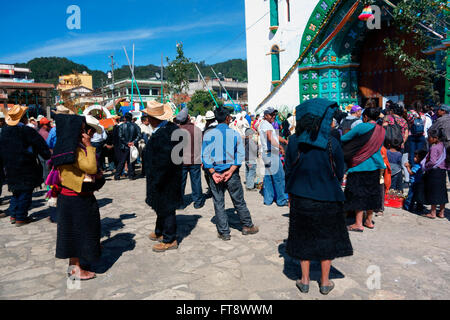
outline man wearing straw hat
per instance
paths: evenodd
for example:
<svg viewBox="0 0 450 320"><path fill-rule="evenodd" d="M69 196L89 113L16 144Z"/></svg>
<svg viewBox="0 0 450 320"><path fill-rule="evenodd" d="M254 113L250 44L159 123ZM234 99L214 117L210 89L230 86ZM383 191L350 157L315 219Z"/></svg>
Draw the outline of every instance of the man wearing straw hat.
<svg viewBox="0 0 450 320"><path fill-rule="evenodd" d="M150 240L161 242L152 247L154 252L163 252L178 248L176 218L176 210L182 203L181 191L182 179L182 158L177 165L172 158L172 153L178 142L172 140L172 134L180 128L170 121L173 116L172 108L168 105L152 101L148 103L147 107L143 112L149 116L150 124L154 129L152 135L145 148L144 153L144 168L147 181L146 202L149 206L155 210L157 217L155 229L149 236Z"/></svg>
<svg viewBox="0 0 450 320"><path fill-rule="evenodd" d="M0 139L0 153L6 173L6 178L9 189L13 194L8 211L11 223L19 227L32 222L28 215L28 211L31 206L33 190L43 183L43 169L38 159L38 155L46 160L50 159L51 155L50 151L44 139L33 129L26 126L28 121L26 114L27 108L15 104L8 112L6 119L7 126L2 131Z"/></svg>

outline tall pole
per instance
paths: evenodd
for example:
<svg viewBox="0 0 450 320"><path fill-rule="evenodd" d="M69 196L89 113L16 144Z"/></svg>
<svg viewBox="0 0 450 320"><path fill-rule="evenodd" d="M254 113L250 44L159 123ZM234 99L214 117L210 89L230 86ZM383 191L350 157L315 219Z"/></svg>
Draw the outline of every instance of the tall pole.
<svg viewBox="0 0 450 320"><path fill-rule="evenodd" d="M205 86L209 92L217 108L219 108L219 107L214 97L205 80L197 65L198 64L194 64L203 82Z"/></svg>
<svg viewBox="0 0 450 320"><path fill-rule="evenodd" d="M112 96L114 102L114 86L115 82L114 73L114 56L113 54L109 57L111 58L111 62L112 78Z"/></svg>
<svg viewBox="0 0 450 320"><path fill-rule="evenodd" d="M132 63L131 67L132 69L132 79L131 83L132 87L131 98L131 107L133 110L134 112L134 103L133 99L134 91L134 44L133 42L133 48Z"/></svg>
<svg viewBox="0 0 450 320"><path fill-rule="evenodd" d="M132 84L136 85L137 91L139 95L139 96L142 106L144 106L143 99L142 101L142 96L141 96L139 88L135 79L134 70L131 65L127 52L125 47L123 47L128 63L129 68L132 76Z"/></svg>
<svg viewBox="0 0 450 320"><path fill-rule="evenodd" d="M237 106L233 100L225 87L220 80L220 79L212 67L211 68L211 69L218 80L218 81L220 85L225 91L232 102L236 110L236 106Z"/></svg>
<svg viewBox="0 0 450 320"><path fill-rule="evenodd" d="M163 62L163 52L161 55L161 103L164 103L164 96L163 79L164 75Z"/></svg>

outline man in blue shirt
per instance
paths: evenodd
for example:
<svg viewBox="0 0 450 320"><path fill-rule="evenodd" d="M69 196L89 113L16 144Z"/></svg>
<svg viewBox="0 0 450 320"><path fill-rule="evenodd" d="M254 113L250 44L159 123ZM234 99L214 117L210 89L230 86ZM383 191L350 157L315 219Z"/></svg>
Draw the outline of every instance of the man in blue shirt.
<svg viewBox="0 0 450 320"><path fill-rule="evenodd" d="M251 216L246 204L239 172L240 167L245 158L245 152L243 143L239 134L228 126L231 121L231 117L229 111L224 108L219 108L215 110L215 116L218 123L217 127L208 131L204 136L203 145L202 160L204 167L211 176L211 188L217 222L218 237L226 242L231 239L228 221L228 217L225 211L225 190L228 190L233 203L243 225L242 235L256 234L259 230L252 222Z"/></svg>

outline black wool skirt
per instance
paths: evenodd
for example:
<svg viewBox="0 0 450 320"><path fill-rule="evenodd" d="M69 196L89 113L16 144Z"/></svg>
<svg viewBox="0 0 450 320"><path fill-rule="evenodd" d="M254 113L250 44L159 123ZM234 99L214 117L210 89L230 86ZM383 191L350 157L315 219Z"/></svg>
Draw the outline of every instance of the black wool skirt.
<svg viewBox="0 0 450 320"><path fill-rule="evenodd" d="M80 258L88 262L93 262L99 259L101 254L100 246L101 232L100 214L98 205L94 195L86 196L69 196L59 195L57 203L57 219L58 223L57 228L56 258L64 259L73 258Z"/></svg>
<svg viewBox="0 0 450 320"><path fill-rule="evenodd" d="M448 196L446 183L447 177L446 178L447 171L439 168L435 168L428 171L423 176L425 188L425 205L437 205L444 204L448 203Z"/></svg>
<svg viewBox="0 0 450 320"><path fill-rule="evenodd" d="M325 202L294 196L292 197L289 219L289 233L286 250L289 255L300 260L318 261L325 260L332 260L336 258L353 255L353 250L346 226L342 203L336 202Z"/></svg>
<svg viewBox="0 0 450 320"><path fill-rule="evenodd" d="M373 170L375 171L353 172L348 174L345 193L346 200L344 204L344 211L354 211L377 210L383 207L383 197L382 190L380 187L380 170Z"/></svg>

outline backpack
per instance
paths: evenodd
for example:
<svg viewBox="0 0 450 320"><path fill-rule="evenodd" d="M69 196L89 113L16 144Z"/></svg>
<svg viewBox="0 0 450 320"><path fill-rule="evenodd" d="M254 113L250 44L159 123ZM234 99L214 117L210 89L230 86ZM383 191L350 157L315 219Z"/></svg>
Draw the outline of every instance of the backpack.
<svg viewBox="0 0 450 320"><path fill-rule="evenodd" d="M348 118L344 119L340 126L340 128L342 131L342 135L343 135L350 131L351 129L352 124L358 120L359 120L358 118L352 119L346 119Z"/></svg>
<svg viewBox="0 0 450 320"><path fill-rule="evenodd" d="M393 147L400 147L403 143L403 137L402 130L395 117L393 117L394 121L394 125L388 125L386 128L385 144L388 148L389 145Z"/></svg>
<svg viewBox="0 0 450 320"><path fill-rule="evenodd" d="M415 118L413 123L411 127L411 134L415 136L419 136L423 135L424 131L425 131L425 127L423 119L419 116L420 117Z"/></svg>

